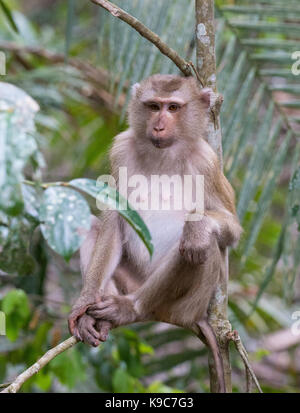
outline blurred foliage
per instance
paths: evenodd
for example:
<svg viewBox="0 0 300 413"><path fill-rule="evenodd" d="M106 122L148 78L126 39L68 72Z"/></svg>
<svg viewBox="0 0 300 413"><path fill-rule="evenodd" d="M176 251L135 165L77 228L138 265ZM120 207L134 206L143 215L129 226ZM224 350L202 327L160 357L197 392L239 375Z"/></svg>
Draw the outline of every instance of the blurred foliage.
<svg viewBox="0 0 300 413"><path fill-rule="evenodd" d="M90 211L95 211L94 198L100 194L106 202L112 202L115 196L107 186L97 186L95 178L110 171L107 153L113 137L126 127L125 117L130 85L155 72L178 73L173 64L127 25L89 2L69 1L30 0L18 2L0 1L0 49L7 54L7 74L0 85L0 254L1 308L7 316L7 338L0 337L0 382L9 381L67 335L66 320L71 301L80 289L78 258L72 255L80 245L79 227L89 228ZM300 257L299 152L300 114L298 78L291 74L291 52L298 49L300 34L300 10L296 0L224 1L216 1L216 48L218 68L218 86L225 99L221 115L225 172L237 191L237 207L245 232L239 247L231 252L230 263L231 271L229 317L233 327L237 329L256 362L271 364L275 372L281 369L270 362L270 352L263 348L259 338L279 330L291 328L291 313L299 307L300 293L298 285ZM208 391L207 351L186 331L161 324L144 324L114 331L108 341L97 350L81 344L58 357L24 385L23 391L80 391L139 392ZM194 1L166 0L158 3L150 0L124 0L118 4L141 20L184 57L194 60ZM272 373L261 381L265 391L297 391L300 371L287 365L284 372L286 381L272 383ZM150 234L134 211L129 211L125 218L133 225L151 252ZM242 363L233 353L234 391L242 391ZM70 261L65 263L58 254Z"/></svg>

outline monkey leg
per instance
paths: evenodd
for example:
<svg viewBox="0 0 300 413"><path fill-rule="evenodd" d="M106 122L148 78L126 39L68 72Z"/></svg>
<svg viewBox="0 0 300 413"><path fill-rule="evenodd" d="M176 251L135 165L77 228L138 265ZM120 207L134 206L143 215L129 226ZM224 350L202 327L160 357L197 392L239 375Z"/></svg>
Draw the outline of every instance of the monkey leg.
<svg viewBox="0 0 300 413"><path fill-rule="evenodd" d="M101 297L100 301L88 307L87 313L97 319L111 321L114 326L124 325L139 321L146 321L153 320L166 322L187 328L191 328L198 321L206 317L208 305L220 273L220 252L216 242L204 264L200 265L194 265L187 263L179 253L179 241L169 252L139 288L125 296L105 294L105 297Z"/></svg>
<svg viewBox="0 0 300 413"><path fill-rule="evenodd" d="M73 307L68 319L70 333L76 336L80 340L93 346L97 346L101 342L106 341L109 330L112 326L111 323L104 321L99 321L88 315L86 311L89 306L100 299L100 292L95 291L89 296L85 296L81 295ZM103 229L103 221L92 215L91 220L91 228L87 233L85 239L80 248L80 265L84 285L88 283L87 276L91 262L92 262L96 249L97 240ZM118 294L118 290L111 278L106 284L106 292L109 294Z"/></svg>
<svg viewBox="0 0 300 413"><path fill-rule="evenodd" d="M220 352L218 343L214 332L207 319L203 319L196 323L200 330L199 338L204 341L207 346L211 351L217 375L218 385L218 393L226 393L223 362Z"/></svg>
<svg viewBox="0 0 300 413"><path fill-rule="evenodd" d="M91 262L97 239L102 227L102 221L98 218L94 216L91 216L91 227L86 236L80 248L80 265L81 271L83 278L84 278L88 271L88 267L90 262Z"/></svg>

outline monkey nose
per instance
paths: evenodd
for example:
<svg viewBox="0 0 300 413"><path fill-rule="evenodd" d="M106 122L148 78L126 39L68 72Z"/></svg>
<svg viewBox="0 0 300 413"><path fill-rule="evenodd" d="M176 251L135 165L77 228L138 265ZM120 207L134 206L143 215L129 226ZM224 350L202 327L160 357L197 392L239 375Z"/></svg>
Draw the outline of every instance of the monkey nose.
<svg viewBox="0 0 300 413"><path fill-rule="evenodd" d="M162 126L155 126L154 129L156 132L159 132L164 130L165 128Z"/></svg>

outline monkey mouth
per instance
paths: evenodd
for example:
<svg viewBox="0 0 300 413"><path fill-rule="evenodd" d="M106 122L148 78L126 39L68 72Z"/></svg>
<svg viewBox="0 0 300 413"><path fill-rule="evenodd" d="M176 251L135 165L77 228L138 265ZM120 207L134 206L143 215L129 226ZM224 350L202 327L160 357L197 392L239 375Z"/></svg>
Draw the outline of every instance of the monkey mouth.
<svg viewBox="0 0 300 413"><path fill-rule="evenodd" d="M151 141L153 145L157 148L161 148L160 149L168 147L172 145L174 140L172 139L174 138L167 138L151 137Z"/></svg>

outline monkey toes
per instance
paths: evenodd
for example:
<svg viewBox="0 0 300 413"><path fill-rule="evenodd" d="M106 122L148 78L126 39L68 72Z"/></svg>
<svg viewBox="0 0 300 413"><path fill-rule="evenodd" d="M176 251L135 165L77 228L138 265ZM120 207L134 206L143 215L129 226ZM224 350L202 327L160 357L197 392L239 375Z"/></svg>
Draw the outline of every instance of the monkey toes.
<svg viewBox="0 0 300 413"><path fill-rule="evenodd" d="M84 313L78 320L77 325L78 331L80 335L82 341L95 347L97 347L100 343L106 341L111 324L107 322L102 322L102 324L98 322L92 317Z"/></svg>
<svg viewBox="0 0 300 413"><path fill-rule="evenodd" d="M202 264L206 261L208 257L209 245L195 245L194 243L187 241L189 240L182 239L180 243L179 250L180 253L185 260L189 263L195 265Z"/></svg>
<svg viewBox="0 0 300 413"><path fill-rule="evenodd" d="M137 320L137 315L134 309L133 304L127 297L117 296L104 296L106 297L101 297L101 301L97 303L90 306L87 311L87 314L95 319L99 320L108 321L115 327L132 323Z"/></svg>

